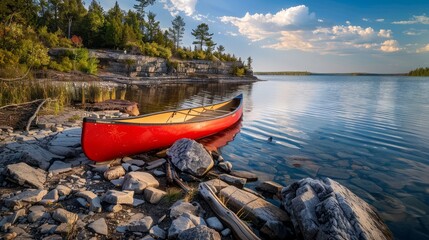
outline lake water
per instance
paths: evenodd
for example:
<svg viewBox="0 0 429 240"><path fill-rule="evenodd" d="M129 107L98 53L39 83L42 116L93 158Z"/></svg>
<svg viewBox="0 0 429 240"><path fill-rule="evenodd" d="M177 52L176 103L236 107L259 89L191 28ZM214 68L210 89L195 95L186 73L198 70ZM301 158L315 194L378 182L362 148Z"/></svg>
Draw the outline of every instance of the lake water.
<svg viewBox="0 0 429 240"><path fill-rule="evenodd" d="M256 172L262 180L272 180L284 185L306 177L329 177L341 183L376 208L393 233L396 239L429 239L429 78L386 77L308 76L260 76L264 81L251 84L174 84L134 88L127 92L127 99L140 102L140 111L144 113L174 108L194 106L225 100L239 93L244 93L245 109L243 119L240 125L229 131L227 141L232 140L232 136L237 133L234 139L220 149L224 158L233 163L234 169ZM269 137L273 137L273 142L266 141Z"/></svg>

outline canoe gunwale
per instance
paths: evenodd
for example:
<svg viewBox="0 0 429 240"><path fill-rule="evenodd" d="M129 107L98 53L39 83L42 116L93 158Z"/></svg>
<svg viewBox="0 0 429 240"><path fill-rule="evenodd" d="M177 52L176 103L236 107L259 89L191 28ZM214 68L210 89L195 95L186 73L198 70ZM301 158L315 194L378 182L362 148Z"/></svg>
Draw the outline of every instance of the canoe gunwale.
<svg viewBox="0 0 429 240"><path fill-rule="evenodd" d="M208 122L210 121L224 118L234 114L242 108L243 101L243 94L239 94L239 95L231 99L221 102L213 104L181 109L171 110L167 110L159 112L156 112L138 116L118 119L102 119L90 117L84 117L83 122L89 123L112 124L128 125L145 126L174 125L194 123L203 122ZM137 119L165 113L170 113L188 110L204 107L208 107L219 104L225 103L236 100L238 98L239 103L234 110L222 115L216 116L211 117L206 119L200 119L193 121L192 120L182 122L164 123L155 123L157 122L149 123L122 122L118 120L131 119Z"/></svg>

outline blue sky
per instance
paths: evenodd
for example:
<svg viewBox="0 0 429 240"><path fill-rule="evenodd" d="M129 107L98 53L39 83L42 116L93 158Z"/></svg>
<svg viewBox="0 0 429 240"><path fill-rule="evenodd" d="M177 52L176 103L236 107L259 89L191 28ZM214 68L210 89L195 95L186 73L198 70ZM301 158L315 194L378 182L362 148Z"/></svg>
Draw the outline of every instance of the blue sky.
<svg viewBox="0 0 429 240"><path fill-rule="evenodd" d="M255 71L296 71L327 72L350 72L395 73L407 72L417 67L429 67L429 0L364 0L332 1L308 0L304 1L268 0L158 0L155 5L151 6L146 9L155 13L163 28L170 28L172 19L178 14L185 18L186 28L182 46L191 46L193 39L190 31L203 22L208 24L217 44L225 47L227 51L245 59L250 55L254 60L253 67ZM121 8L125 10L132 8L136 0L118 1ZM106 11L114 5L114 0L99 0Z"/></svg>

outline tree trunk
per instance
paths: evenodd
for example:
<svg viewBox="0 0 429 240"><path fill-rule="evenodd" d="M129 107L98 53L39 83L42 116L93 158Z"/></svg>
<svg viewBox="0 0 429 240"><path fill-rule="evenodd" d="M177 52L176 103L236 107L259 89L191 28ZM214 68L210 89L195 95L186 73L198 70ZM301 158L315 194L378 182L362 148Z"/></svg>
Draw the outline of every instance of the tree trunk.
<svg viewBox="0 0 429 240"><path fill-rule="evenodd" d="M72 18L69 18L68 21L68 39L71 39L71 32Z"/></svg>

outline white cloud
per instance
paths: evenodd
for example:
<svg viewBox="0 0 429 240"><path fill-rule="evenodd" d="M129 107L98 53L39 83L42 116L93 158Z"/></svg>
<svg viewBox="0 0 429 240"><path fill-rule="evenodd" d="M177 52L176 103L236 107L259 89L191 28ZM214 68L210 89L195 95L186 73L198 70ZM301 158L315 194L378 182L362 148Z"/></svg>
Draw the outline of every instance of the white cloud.
<svg viewBox="0 0 429 240"><path fill-rule="evenodd" d="M387 40L383 42L380 48L381 51L386 52L396 52L401 50L401 48L399 48L398 42L395 40Z"/></svg>
<svg viewBox="0 0 429 240"><path fill-rule="evenodd" d="M318 22L323 23L325 21L322 19L317 19Z"/></svg>
<svg viewBox="0 0 429 240"><path fill-rule="evenodd" d="M381 18L379 19L374 20L377 22L384 22L386 20Z"/></svg>
<svg viewBox="0 0 429 240"><path fill-rule="evenodd" d="M410 29L403 32L403 33L410 36L417 36L421 35L426 32L428 31L426 30L420 30L414 29Z"/></svg>
<svg viewBox="0 0 429 240"><path fill-rule="evenodd" d="M419 16L414 16L410 19L409 20L397 21L393 22L393 24L403 24L401 25L410 24L429 24L429 17L425 16L426 15L423 15Z"/></svg>
<svg viewBox="0 0 429 240"><path fill-rule="evenodd" d="M392 38L392 31L388 29L375 29L371 27L364 27L352 25L350 21L346 21L347 25L336 25L328 27L320 27L321 23L316 17L314 13L310 13L308 7L302 5L285 9L273 14L270 13L266 14L257 13L253 14L247 13L242 17L226 16L220 17L221 21L232 25L236 27L239 34L246 37L253 42L260 42L260 46L279 50L295 50L317 52L323 54L340 54L342 55L355 53L359 51L387 51L400 50L396 41L391 42L385 41Z"/></svg>
<svg viewBox="0 0 429 240"><path fill-rule="evenodd" d="M312 24L316 24L315 13L309 13L309 8L301 4L300 6L292 7L287 9L283 9L275 14L267 13L269 14L254 14L246 13L244 17L240 18L238 17L226 16L220 17L220 20L225 23L230 23L238 28L239 33L247 37L253 41L259 41L264 39L283 30L289 30L305 28Z"/></svg>
<svg viewBox="0 0 429 240"><path fill-rule="evenodd" d="M168 10L172 16L176 16L181 12L185 13L185 15L190 16L194 14L197 1L198 0L161 0L161 3L163 3L164 9Z"/></svg>
<svg viewBox="0 0 429 240"><path fill-rule="evenodd" d="M391 30L380 29L380 30L377 35L380 37L389 38L391 38L392 32Z"/></svg>
<svg viewBox="0 0 429 240"><path fill-rule="evenodd" d="M417 49L417 53L420 53L429 52L429 44L427 44L427 45L421 48Z"/></svg>
<svg viewBox="0 0 429 240"><path fill-rule="evenodd" d="M368 22L370 20L367 18L362 18L363 21Z"/></svg>
<svg viewBox="0 0 429 240"><path fill-rule="evenodd" d="M226 35L234 36L234 37L238 36L238 34L234 32L229 31L225 33L227 34Z"/></svg>

